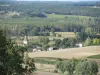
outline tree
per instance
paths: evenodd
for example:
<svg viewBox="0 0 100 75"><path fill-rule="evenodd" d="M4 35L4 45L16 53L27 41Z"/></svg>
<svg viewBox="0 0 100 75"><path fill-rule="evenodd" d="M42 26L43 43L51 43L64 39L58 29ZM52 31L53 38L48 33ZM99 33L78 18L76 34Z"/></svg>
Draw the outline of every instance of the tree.
<svg viewBox="0 0 100 75"><path fill-rule="evenodd" d="M62 72L63 73L67 72L69 75L73 75L74 73L74 72L76 65L76 59L75 61L71 60L66 60L68 61L58 61L56 65L56 68L57 70Z"/></svg>
<svg viewBox="0 0 100 75"><path fill-rule="evenodd" d="M81 30L81 32L77 32L76 35L76 37L79 42L82 41L86 40L87 36L87 34L83 31L85 30Z"/></svg>
<svg viewBox="0 0 100 75"><path fill-rule="evenodd" d="M50 35L55 37L56 35L54 28L51 28L51 32Z"/></svg>
<svg viewBox="0 0 100 75"><path fill-rule="evenodd" d="M0 74L3 75L7 75L5 68L6 60L5 62L6 57L6 53L7 49L6 51L7 42L6 38L3 33L3 30L0 29Z"/></svg>
<svg viewBox="0 0 100 75"><path fill-rule="evenodd" d="M64 65L65 63L64 69L65 67L65 73L67 71L69 75L73 75L75 69L75 65L72 61L68 60L66 61L65 61Z"/></svg>
<svg viewBox="0 0 100 75"><path fill-rule="evenodd" d="M89 75L97 75L98 70L98 66L96 62L94 61L88 61L88 69Z"/></svg>
<svg viewBox="0 0 100 75"><path fill-rule="evenodd" d="M67 48L70 47L68 48L75 47L76 41L76 39L72 38L65 38L63 39L61 44L63 48Z"/></svg>
<svg viewBox="0 0 100 75"><path fill-rule="evenodd" d="M93 33L91 28L89 27L85 29L85 31L88 35L92 35Z"/></svg>
<svg viewBox="0 0 100 75"><path fill-rule="evenodd" d="M45 45L49 43L49 38L47 37L40 37L40 43L43 43Z"/></svg>
<svg viewBox="0 0 100 75"><path fill-rule="evenodd" d="M76 66L75 75L97 75L98 70L98 66L96 62L92 61L84 61L82 62L81 62Z"/></svg>
<svg viewBox="0 0 100 75"><path fill-rule="evenodd" d="M59 48L61 47L61 44L62 40L58 39L56 39L55 42L56 47Z"/></svg>
<svg viewBox="0 0 100 75"><path fill-rule="evenodd" d="M24 60L24 52L27 51L27 48L18 46L10 40L6 38L6 34L5 36L2 30L0 30L0 74L3 75L25 75L27 70L28 72L30 72L31 74L33 69L34 70L36 69L32 66L30 66L30 63L26 64L29 66L25 67L24 66L25 64L23 58ZM33 68L32 69L31 71L27 69L31 68L29 67ZM30 62L34 65L35 67L34 63L35 62Z"/></svg>
<svg viewBox="0 0 100 75"><path fill-rule="evenodd" d="M43 48L41 49L46 51L49 47L49 45L44 45L41 47Z"/></svg>
<svg viewBox="0 0 100 75"><path fill-rule="evenodd" d="M99 39L95 38L94 40L93 38L93 45L99 45L100 43Z"/></svg>
<svg viewBox="0 0 100 75"><path fill-rule="evenodd" d="M68 39L69 38L65 38L62 40L62 44L61 44L63 48L67 48L69 46Z"/></svg>
<svg viewBox="0 0 100 75"><path fill-rule="evenodd" d="M84 45L85 46L90 46L91 44L91 39L89 37L85 40Z"/></svg>

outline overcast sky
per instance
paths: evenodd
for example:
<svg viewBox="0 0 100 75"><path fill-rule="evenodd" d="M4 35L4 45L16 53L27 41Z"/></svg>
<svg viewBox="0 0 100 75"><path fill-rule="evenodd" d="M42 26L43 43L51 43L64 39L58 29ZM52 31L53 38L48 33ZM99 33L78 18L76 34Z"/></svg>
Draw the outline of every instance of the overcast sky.
<svg viewBox="0 0 100 75"><path fill-rule="evenodd" d="M19 1L76 1L74 2L79 1L100 1L100 0L16 0Z"/></svg>

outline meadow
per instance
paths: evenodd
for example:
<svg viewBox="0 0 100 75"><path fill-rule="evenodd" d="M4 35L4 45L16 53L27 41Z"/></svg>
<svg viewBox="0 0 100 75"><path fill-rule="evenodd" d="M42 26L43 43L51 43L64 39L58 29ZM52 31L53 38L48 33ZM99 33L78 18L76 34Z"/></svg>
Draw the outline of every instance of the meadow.
<svg viewBox="0 0 100 75"><path fill-rule="evenodd" d="M94 20L95 17L83 16L70 15L66 15L54 14L46 14L47 18L32 17L25 16L21 18L12 18L12 15L18 14L20 13L14 12L9 12L11 13L6 13L8 14L2 16L4 17L0 19L0 25L5 25L5 24L9 26L10 24L10 26L15 25L25 25L29 24L27 25L40 26L50 25L53 26L51 25L62 27L65 25L73 25L71 24L76 25L83 25L83 21L85 26L85 23L86 25L88 21L89 23L89 19Z"/></svg>

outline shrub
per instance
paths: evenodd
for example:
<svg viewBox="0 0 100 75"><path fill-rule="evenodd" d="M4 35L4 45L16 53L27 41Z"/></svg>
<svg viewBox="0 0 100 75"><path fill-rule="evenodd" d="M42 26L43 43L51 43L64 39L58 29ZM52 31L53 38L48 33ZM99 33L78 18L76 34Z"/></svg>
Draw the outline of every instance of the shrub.
<svg viewBox="0 0 100 75"><path fill-rule="evenodd" d="M98 70L98 66L96 62L94 61L81 60L77 60L73 59L72 60L62 61L58 61L56 65L56 68L57 70L63 72L61 73L65 73L69 75L97 75Z"/></svg>

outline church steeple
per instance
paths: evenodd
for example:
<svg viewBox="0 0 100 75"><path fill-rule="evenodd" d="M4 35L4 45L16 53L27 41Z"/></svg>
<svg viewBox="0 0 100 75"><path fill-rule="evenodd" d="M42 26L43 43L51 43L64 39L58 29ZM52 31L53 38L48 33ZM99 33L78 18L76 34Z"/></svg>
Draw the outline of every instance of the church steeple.
<svg viewBox="0 0 100 75"><path fill-rule="evenodd" d="M23 42L23 44L27 45L28 44L28 40L27 36L25 36Z"/></svg>

